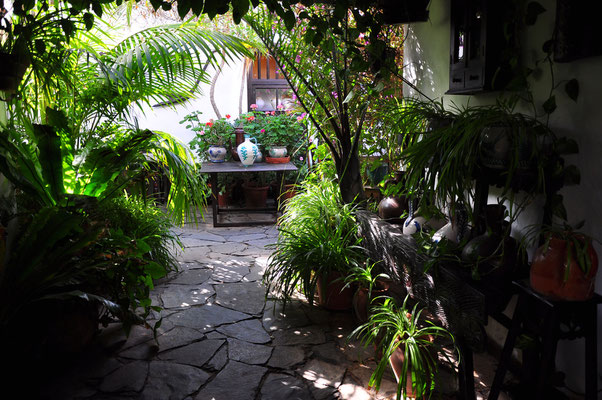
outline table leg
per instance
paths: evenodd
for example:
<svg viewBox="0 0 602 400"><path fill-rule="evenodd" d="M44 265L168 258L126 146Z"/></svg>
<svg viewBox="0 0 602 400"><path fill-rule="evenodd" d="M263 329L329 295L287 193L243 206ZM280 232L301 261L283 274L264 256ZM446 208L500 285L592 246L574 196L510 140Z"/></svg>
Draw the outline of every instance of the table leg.
<svg viewBox="0 0 602 400"><path fill-rule="evenodd" d="M472 351L462 338L458 338L457 343L461 358L458 369L459 369L459 384L460 398L464 400L476 400L476 396L474 386L474 374L473 355Z"/></svg>
<svg viewBox="0 0 602 400"><path fill-rule="evenodd" d="M586 392L585 396L586 400L593 400L598 398L598 392L597 382L598 378L597 359L597 304L593 303L590 303L587 308L584 319L585 337L585 361L586 365L585 374Z"/></svg>
<svg viewBox="0 0 602 400"><path fill-rule="evenodd" d="M283 192L284 182L284 175L282 171L278 171L277 174L277 181L278 181L276 197L276 215L278 215L278 212L281 211L281 196Z"/></svg>
<svg viewBox="0 0 602 400"><path fill-rule="evenodd" d="M520 326L523 319L523 309L526 305L526 302L521 292L518 298L517 304L514 312L510 328L509 328L500 359L494 378L488 398L488 400L497 400L502 387L504 378L508 367L511 361L511 357L515 342L520 332Z"/></svg>
<svg viewBox="0 0 602 400"><path fill-rule="evenodd" d="M546 388L549 384L549 380L554 370L558 337L558 331L557 310L551 307L546 313L544 320L541 356L541 360L538 379L536 389L535 399L546 399Z"/></svg>
<svg viewBox="0 0 602 400"><path fill-rule="evenodd" d="M217 223L219 208L218 200L218 196L219 192L218 185L217 173L211 173L210 175L212 191L212 202L213 222L213 226L216 227Z"/></svg>

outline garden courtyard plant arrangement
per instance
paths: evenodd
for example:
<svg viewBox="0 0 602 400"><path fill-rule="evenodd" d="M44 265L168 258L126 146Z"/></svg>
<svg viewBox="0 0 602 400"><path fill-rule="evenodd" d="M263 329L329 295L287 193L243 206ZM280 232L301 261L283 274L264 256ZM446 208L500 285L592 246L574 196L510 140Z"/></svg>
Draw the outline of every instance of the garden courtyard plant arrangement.
<svg viewBox="0 0 602 400"><path fill-rule="evenodd" d="M192 150L196 151L200 161L208 160L212 162L224 162L227 154L227 149L233 138L234 128L230 121L230 115L216 120L212 119L203 123L200 120L201 111L195 111L184 117L180 124L186 123L186 128L195 132L196 136L190 141L189 146Z"/></svg>
<svg viewBox="0 0 602 400"><path fill-rule="evenodd" d="M303 157L307 150L307 142L304 124L305 118L304 114L296 114L288 110L283 112L283 108L280 104L277 111L259 112L252 109L257 107L253 104L249 107L254 111L241 115L238 121L242 124L246 134L256 139L259 146L268 152L265 156L266 162L287 162L296 155Z"/></svg>
<svg viewBox="0 0 602 400"><path fill-rule="evenodd" d="M330 309L351 309L352 290L348 288L343 292L346 297L340 300L337 296L345 286L342 280L352 267L365 263L365 253L358 235L353 206L342 203L338 187L331 181L313 178L302 183L298 194L287 201L286 209L279 223L279 237L277 243L272 246L273 252L269 260L269 264L263 279L268 296L273 292L286 304L299 288L311 305L317 296L321 304ZM336 280L334 284L329 283Z"/></svg>
<svg viewBox="0 0 602 400"><path fill-rule="evenodd" d="M419 309L417 303L410 309L408 305L408 296L399 307L392 298L386 298L372 305L369 320L354 330L350 336L359 338L366 346L370 344L375 345L377 353L377 366L368 384L378 390L384 373L390 364L398 383L397 390L397 399L412 398L428 398L434 389L438 363L438 351L442 348L439 343L447 341L446 345L454 342L453 335L445 329L436 325L424 317L423 309Z"/></svg>

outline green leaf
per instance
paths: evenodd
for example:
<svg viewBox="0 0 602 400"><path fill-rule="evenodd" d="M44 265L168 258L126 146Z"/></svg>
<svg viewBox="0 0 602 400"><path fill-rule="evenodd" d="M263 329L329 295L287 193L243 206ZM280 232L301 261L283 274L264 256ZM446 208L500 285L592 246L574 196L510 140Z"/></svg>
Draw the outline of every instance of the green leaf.
<svg viewBox="0 0 602 400"><path fill-rule="evenodd" d="M548 55L553 53L554 47L554 41L553 39L549 39L542 45L542 49L544 53L548 54Z"/></svg>
<svg viewBox="0 0 602 400"><path fill-rule="evenodd" d="M102 18L103 12L102 5L100 1L95 1L93 2L92 3L92 9L96 15L100 18Z"/></svg>
<svg viewBox="0 0 602 400"><path fill-rule="evenodd" d="M204 5L204 0L192 0L191 3L192 3L191 6L192 12L197 16L198 16L202 13Z"/></svg>
<svg viewBox="0 0 602 400"><path fill-rule="evenodd" d="M284 19L285 26L288 30L292 30L294 27L296 22L296 18L294 13L292 10L288 10L284 13L283 17L283 21Z"/></svg>
<svg viewBox="0 0 602 400"><path fill-rule="evenodd" d="M539 15L546 11L546 10L539 2L533 1L529 2L527 6L527 10L525 18L525 24L528 25L534 25Z"/></svg>
<svg viewBox="0 0 602 400"><path fill-rule="evenodd" d="M558 138L555 144L555 150L558 155L576 154L580 151L577 143L574 139L572 139L565 137L560 137L562 138Z"/></svg>
<svg viewBox="0 0 602 400"><path fill-rule="evenodd" d="M37 53L42 54L46 51L46 45L44 40L40 39L36 39L34 43L35 47Z"/></svg>
<svg viewBox="0 0 602 400"><path fill-rule="evenodd" d="M167 273L166 269L159 264L155 262L150 262L144 266L144 269L145 273L149 274L153 279L159 279L165 276Z"/></svg>
<svg viewBox="0 0 602 400"><path fill-rule="evenodd" d="M569 97L570 98L574 101L577 102L577 101L579 94L579 84L578 80L573 78L566 83L564 87L565 91Z"/></svg>
<svg viewBox="0 0 602 400"><path fill-rule="evenodd" d="M546 113L549 114L553 113L557 107L556 101L554 95L551 95L543 104L543 108Z"/></svg>
<svg viewBox="0 0 602 400"><path fill-rule="evenodd" d="M192 4L192 0L179 0L177 3L177 12L181 19L185 19L186 16L191 9Z"/></svg>
<svg viewBox="0 0 602 400"><path fill-rule="evenodd" d="M562 174L563 176L563 184L567 186L572 185L578 185L580 182L580 172L578 168L574 165L570 165L565 167Z"/></svg>
<svg viewBox="0 0 602 400"><path fill-rule="evenodd" d="M249 10L250 2L249 0L232 0L232 5L233 9L232 13L233 19L236 24L239 24L242 18L246 15Z"/></svg>
<svg viewBox="0 0 602 400"><path fill-rule="evenodd" d="M56 202L60 201L65 192L63 183L61 146L60 139L53 127L46 125L40 125L34 124L34 133L36 137L39 152L38 157L42 171L42 175L48 187L53 198Z"/></svg>

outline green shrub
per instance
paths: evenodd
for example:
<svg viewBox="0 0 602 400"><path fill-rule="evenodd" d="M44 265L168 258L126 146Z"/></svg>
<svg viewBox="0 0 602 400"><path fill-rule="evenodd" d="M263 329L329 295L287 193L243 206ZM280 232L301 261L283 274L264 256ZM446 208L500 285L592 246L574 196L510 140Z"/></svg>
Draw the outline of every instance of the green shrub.
<svg viewBox="0 0 602 400"><path fill-rule="evenodd" d="M277 291L283 302L287 302L299 286L311 304L316 290L318 276L324 276L333 271L341 272L344 276L351 266L363 263L365 259L364 249L360 245L362 240L358 237L353 205L342 203L339 188L332 181L317 181L305 181L300 187L300 193L288 200L285 211L280 221L279 236L277 243L270 247L274 250L264 277L264 282L267 286L267 292Z"/></svg>

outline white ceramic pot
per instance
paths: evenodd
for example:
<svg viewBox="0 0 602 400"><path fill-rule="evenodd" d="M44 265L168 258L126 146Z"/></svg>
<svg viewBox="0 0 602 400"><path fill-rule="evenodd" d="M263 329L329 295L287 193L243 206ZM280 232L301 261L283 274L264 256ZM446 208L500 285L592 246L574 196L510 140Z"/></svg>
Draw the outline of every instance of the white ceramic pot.
<svg viewBox="0 0 602 400"><path fill-rule="evenodd" d="M451 241L451 242L458 243L458 232L455 226L453 226L451 222L449 222L435 233L432 238L433 241L437 243L442 239L445 238Z"/></svg>
<svg viewBox="0 0 602 400"><path fill-rule="evenodd" d="M271 146L269 151L270 157L277 158L282 158L287 156L287 150L286 146Z"/></svg>
<svg viewBox="0 0 602 400"><path fill-rule="evenodd" d="M224 162L227 152L226 147L222 146L211 145L207 151L209 157L209 161L217 163Z"/></svg>
<svg viewBox="0 0 602 400"><path fill-rule="evenodd" d="M245 140L237 147L237 153L239 156L241 163L246 167L253 165L257 157L258 152L258 148L256 144L254 144L248 136L245 136Z"/></svg>
<svg viewBox="0 0 602 400"><path fill-rule="evenodd" d="M422 228L426 221L425 217L417 216L410 216L404 221L402 233L405 235L411 235L422 230Z"/></svg>

